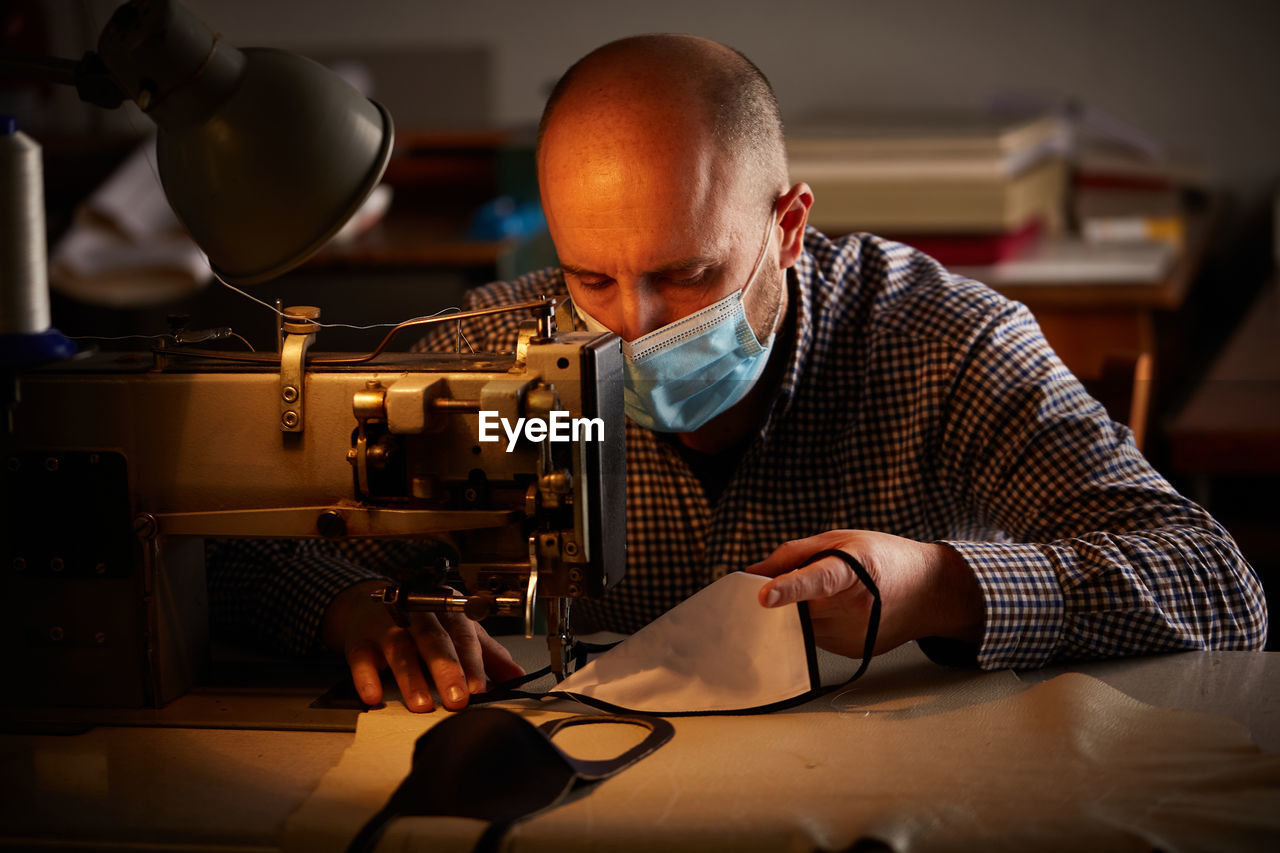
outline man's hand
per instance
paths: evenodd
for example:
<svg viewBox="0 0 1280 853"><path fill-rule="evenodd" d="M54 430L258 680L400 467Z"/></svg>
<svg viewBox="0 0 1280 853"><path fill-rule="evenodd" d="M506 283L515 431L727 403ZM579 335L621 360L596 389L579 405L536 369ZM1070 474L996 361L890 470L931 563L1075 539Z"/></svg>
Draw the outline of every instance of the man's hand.
<svg viewBox="0 0 1280 853"><path fill-rule="evenodd" d="M433 711L434 704L422 666L424 660L445 707L456 711L466 706L470 695L487 689L486 674L497 683L524 674L511 655L478 624L460 614L413 613L407 630L396 625L384 606L370 597L387 585L386 581L372 580L352 586L335 598L325 615L321 634L328 646L344 653L361 700L371 706L383 701L379 671L390 666L407 708L416 712Z"/></svg>
<svg viewBox="0 0 1280 853"><path fill-rule="evenodd" d="M884 652L909 641L926 637L944 637L974 643L980 642L984 623L983 597L976 578L958 553L946 545L922 543L882 533L859 530L838 530L782 544L765 560L747 568L747 572L775 578L760 589L759 602L766 607L780 606L807 600L817 643L821 648L851 657L862 657L872 597L844 561L830 556L800 568L811 556L826 549L841 549L861 563L877 585L883 603L875 653Z"/></svg>

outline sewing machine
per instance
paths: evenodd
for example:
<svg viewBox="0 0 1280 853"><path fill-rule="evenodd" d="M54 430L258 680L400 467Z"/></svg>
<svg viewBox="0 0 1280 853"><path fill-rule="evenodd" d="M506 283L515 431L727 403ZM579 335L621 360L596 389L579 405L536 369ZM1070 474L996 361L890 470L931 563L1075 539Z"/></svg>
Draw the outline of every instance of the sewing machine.
<svg viewBox="0 0 1280 853"><path fill-rule="evenodd" d="M7 393L3 453L3 645L10 657L5 680L42 704L118 707L161 706L193 685L210 646L204 539L249 537L400 538L448 537L458 559L420 567L419 580L388 586L377 597L401 625L415 610L520 617L531 634L540 601L545 613L553 672L562 676L571 640L569 610L574 599L602 597L624 572L625 491L621 348L616 336L556 330L554 302L545 300L411 321L396 328L372 354L316 354L318 309L300 305L281 312L277 352L260 354L194 349L187 334L154 351L68 355L75 347L49 325L39 147L9 121L1 130L0 351ZM0 53L0 75L74 85L83 100L108 109L130 99L157 124L157 170L170 205L224 279L245 285L267 280L301 263L336 233L377 184L390 156L394 136L390 114L319 65L284 51L231 47L176 0L131 0L113 13L94 52L77 61ZM523 315L515 353L422 355L384 352L393 336L410 328L510 310Z"/></svg>
<svg viewBox="0 0 1280 853"><path fill-rule="evenodd" d="M575 599L601 596L623 575L625 507L620 347L616 336L557 331L549 300L506 308L526 315L515 354L380 354L372 356L313 355L314 318L294 308L278 354L190 352L180 347L147 352L103 353L46 364L14 375L4 448L5 647L19 651L6 678L52 704L127 706L163 704L189 688L208 646L208 628L203 537L426 537L450 533L462 559L456 567L424 565L422 583L388 587L380 597L401 618L413 610L519 615L531 632L538 601L545 609L553 669L563 670L570 641L569 606ZM553 427L542 442L534 429L483 441L481 419L540 420ZM453 568L465 590L440 585Z"/></svg>

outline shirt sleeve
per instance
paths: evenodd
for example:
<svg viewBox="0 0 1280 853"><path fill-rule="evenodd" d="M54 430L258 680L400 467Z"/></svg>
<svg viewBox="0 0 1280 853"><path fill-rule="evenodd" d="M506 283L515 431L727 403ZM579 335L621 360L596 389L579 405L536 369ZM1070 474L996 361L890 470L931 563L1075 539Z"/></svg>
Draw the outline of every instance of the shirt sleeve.
<svg viewBox="0 0 1280 853"><path fill-rule="evenodd" d="M1006 302L985 321L975 325L973 336L956 354L939 451L942 484L954 490L979 522L998 532L991 541L948 540L975 573L984 597L987 620L976 662L984 668L1031 668L1057 661L1189 649L1259 649L1266 639L1267 613L1260 582L1228 533L1201 508L1177 493L1139 452L1127 427L1113 422L1056 357L1025 306ZM932 655L941 649L925 643Z"/></svg>
<svg viewBox="0 0 1280 853"><path fill-rule="evenodd" d="M303 656L323 649L321 627L329 605L345 589L368 580L406 581L444 555L456 559L449 544L433 540L365 539L334 540L308 539L256 539L248 540L206 540L211 626L214 636L285 656Z"/></svg>

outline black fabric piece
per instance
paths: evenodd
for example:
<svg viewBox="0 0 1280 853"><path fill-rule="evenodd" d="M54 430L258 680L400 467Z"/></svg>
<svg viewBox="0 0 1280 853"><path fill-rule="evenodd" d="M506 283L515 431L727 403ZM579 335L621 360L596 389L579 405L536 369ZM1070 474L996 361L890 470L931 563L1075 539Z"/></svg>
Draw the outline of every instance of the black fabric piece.
<svg viewBox="0 0 1280 853"><path fill-rule="evenodd" d="M475 851L495 851L512 824L556 805L574 791L615 774L648 755L670 740L675 730L667 720L636 715L620 717L582 716L553 720L537 728L512 711L493 708L470 708L452 715L420 736L415 744L411 771L380 811L371 818L349 844L348 853L362 853L373 850L386 827L398 816L448 816L474 818L491 822L475 845ZM649 730L649 734L638 744L615 758L604 760L580 760L560 750L551 740L556 731L569 726L603 723L637 725Z"/></svg>

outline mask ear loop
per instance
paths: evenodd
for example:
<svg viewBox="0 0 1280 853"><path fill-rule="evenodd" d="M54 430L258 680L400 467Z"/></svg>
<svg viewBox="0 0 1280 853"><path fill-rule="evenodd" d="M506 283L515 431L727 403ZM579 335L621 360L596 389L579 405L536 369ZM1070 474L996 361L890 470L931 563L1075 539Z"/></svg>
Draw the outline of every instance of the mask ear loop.
<svg viewBox="0 0 1280 853"><path fill-rule="evenodd" d="M766 258L772 242L772 237L777 220L777 210L775 201L771 214L770 222L766 232L765 239L748 281L741 291L743 299L756 280Z"/></svg>
<svg viewBox="0 0 1280 853"><path fill-rule="evenodd" d="M861 677L866 670L872 657L880 623L882 603L880 593L876 584L861 562L845 551L838 549L828 549L819 552L810 557L801 567L806 566L828 557L833 557L843 560L853 572L859 581L873 597L867 625L861 662L855 673L848 679L836 687L843 687Z"/></svg>

